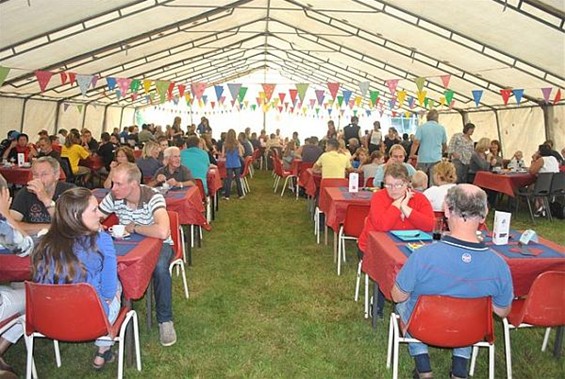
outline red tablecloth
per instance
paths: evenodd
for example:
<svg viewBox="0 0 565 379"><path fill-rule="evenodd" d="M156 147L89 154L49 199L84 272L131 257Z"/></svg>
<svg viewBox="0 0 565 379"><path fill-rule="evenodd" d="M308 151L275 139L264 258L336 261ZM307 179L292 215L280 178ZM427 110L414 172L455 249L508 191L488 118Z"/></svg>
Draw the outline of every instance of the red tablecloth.
<svg viewBox="0 0 565 379"><path fill-rule="evenodd" d="M29 181L33 179L31 168L24 168L16 166L10 167L10 168L0 165L0 174L2 174L8 183L22 185L26 185ZM61 168L60 173L59 181L66 181L66 176L63 170Z"/></svg>
<svg viewBox="0 0 565 379"><path fill-rule="evenodd" d="M360 191L356 193L349 193L347 187L328 187L320 194L319 201L319 208L326 216L326 225L332 229L336 234L339 230L340 225L344 222L346 212L348 204L369 204L373 194L373 192L365 191Z"/></svg>
<svg viewBox="0 0 565 379"><path fill-rule="evenodd" d="M213 196L217 191L222 189L222 181L220 175L219 170L214 168L212 168L208 170L207 176L207 180L208 192L210 196Z"/></svg>
<svg viewBox="0 0 565 379"><path fill-rule="evenodd" d="M476 173L476 175L473 184L482 188L493 190L507 195L513 197L519 188L534 183L536 179L536 176L526 173L510 173L498 174L485 171L481 171Z"/></svg>
<svg viewBox="0 0 565 379"><path fill-rule="evenodd" d="M170 190L164 195L167 207L167 209L178 213L180 222L183 225L196 225L203 226L208 224L204 214L205 209L201 199L200 193L197 186L192 186L181 189L176 189ZM96 188L92 192L99 202L106 196L109 191L108 189Z"/></svg>
<svg viewBox="0 0 565 379"><path fill-rule="evenodd" d="M299 179L300 183L304 186L306 194L311 197L316 197L318 189L320 185L321 179L321 174L313 172L312 167L303 171L300 175Z"/></svg>
<svg viewBox="0 0 565 379"><path fill-rule="evenodd" d="M370 278L378 284L380 289L387 299L391 299L391 291L398 273L408 258L399 248L405 243L396 243L391 239L387 233L377 232L370 232L369 235L367 249L363 259L362 270L369 275ZM512 276L515 296L522 296L527 294L535 278L542 272L554 270L561 271L565 271L565 248L553 242L540 238L540 243L550 247L563 254L563 257L555 258L527 257L523 258L519 256L511 259L501 254L502 258L508 263ZM490 246L494 250L496 251L496 246Z"/></svg>
<svg viewBox="0 0 565 379"><path fill-rule="evenodd" d="M226 166L225 165L226 163L224 158L218 158L217 161L217 167L219 171L221 180L222 179L225 179L227 176Z"/></svg>
<svg viewBox="0 0 565 379"><path fill-rule="evenodd" d="M122 256L117 256L118 268L118 275L123 288L124 296L129 299L139 299L143 296L147 288L158 259L162 244L162 240L153 238L145 237L126 254ZM10 254L0 254L0 282L22 281L31 279L31 260L29 256L25 257L20 257Z"/></svg>

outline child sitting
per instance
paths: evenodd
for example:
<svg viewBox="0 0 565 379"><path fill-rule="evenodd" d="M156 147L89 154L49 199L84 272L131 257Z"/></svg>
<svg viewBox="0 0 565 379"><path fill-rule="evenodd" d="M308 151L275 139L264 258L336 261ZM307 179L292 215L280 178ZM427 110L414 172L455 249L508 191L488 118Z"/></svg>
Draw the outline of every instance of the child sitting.
<svg viewBox="0 0 565 379"><path fill-rule="evenodd" d="M419 170L412 176L411 181L411 185L413 189L414 190L418 192L422 192L428 188L428 177L426 173L420 170Z"/></svg>

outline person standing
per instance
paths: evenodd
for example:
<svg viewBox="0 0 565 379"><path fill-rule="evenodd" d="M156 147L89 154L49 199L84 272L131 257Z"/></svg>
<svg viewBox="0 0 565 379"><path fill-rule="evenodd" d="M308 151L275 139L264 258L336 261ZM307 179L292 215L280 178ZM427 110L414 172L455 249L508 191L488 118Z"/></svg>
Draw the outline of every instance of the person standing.
<svg viewBox="0 0 565 379"><path fill-rule="evenodd" d="M381 126L379 121L375 121L373 124L373 130L370 132L368 140L368 146L369 154L371 154L375 151L379 151L381 146L382 141L382 137Z"/></svg>
<svg viewBox="0 0 565 379"><path fill-rule="evenodd" d="M425 172L431 178L431 168L442 159L443 152L447 150L447 136L445 127L438 123L439 114L437 110L433 109L427 113L427 122L418 127L412 147L410 155L415 156L418 150L418 160L417 169Z"/></svg>
<svg viewBox="0 0 565 379"><path fill-rule="evenodd" d="M358 118L357 116L353 116L349 125L345 126L343 130L344 135L344 139L346 143L346 147L349 147L350 140L353 138L357 139L357 141L361 141L363 136L362 133L361 128L358 124Z"/></svg>
<svg viewBox="0 0 565 379"><path fill-rule="evenodd" d="M478 187L469 184L460 184L448 190L443 209L449 226L450 233L437 243L424 246L415 254L410 255L407 261L397 276L391 295L402 322L408 322L420 295L439 295L465 298L492 297L493 311L502 318L509 313L513 297L512 279L508 265L499 255L492 252L483 242L478 240L476 233L480 224L484 222L488 212L486 193ZM409 353L415 360L417 378L433 378L427 344L419 343L409 343ZM467 378L467 367L471 354L472 346L453 349L451 378L456 379Z"/></svg>
<svg viewBox="0 0 565 379"><path fill-rule="evenodd" d="M456 169L457 179L457 183L467 183L467 175L469 170L469 166L474 150L474 143L471 137L473 134L475 129L475 125L471 123L465 124L461 133L454 134L450 140L448 148L448 153L450 158Z"/></svg>
<svg viewBox="0 0 565 379"><path fill-rule="evenodd" d="M225 142L222 147L222 155L225 159L225 161L227 176L224 182L224 192L223 199L228 200L230 199L232 177L235 177L235 180L239 199L243 199L245 197L241 181L241 175L242 169L241 158L243 155L243 147L237 140L235 129L229 129L227 133Z"/></svg>

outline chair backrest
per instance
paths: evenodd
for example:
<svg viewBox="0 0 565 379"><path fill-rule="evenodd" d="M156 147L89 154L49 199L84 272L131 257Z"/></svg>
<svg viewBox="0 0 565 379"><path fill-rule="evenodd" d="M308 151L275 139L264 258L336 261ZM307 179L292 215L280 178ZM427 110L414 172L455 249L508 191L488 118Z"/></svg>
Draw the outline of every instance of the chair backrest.
<svg viewBox="0 0 565 379"><path fill-rule="evenodd" d="M373 187L374 181L374 177L370 177L366 179L365 186L368 187Z"/></svg>
<svg viewBox="0 0 565 379"><path fill-rule="evenodd" d="M303 172L309 168L312 168L315 162L301 162L298 164L298 168L297 173L299 175Z"/></svg>
<svg viewBox="0 0 565 379"><path fill-rule="evenodd" d="M206 193L202 180L199 178L193 178L194 181L199 190L201 198L201 199L204 203L206 200Z"/></svg>
<svg viewBox="0 0 565 379"><path fill-rule="evenodd" d="M75 178L73 173L71 167L70 161L68 157L60 157L59 163L61 168L65 174L67 183L68 182L73 182Z"/></svg>
<svg viewBox="0 0 565 379"><path fill-rule="evenodd" d="M561 195L565 194L565 172L554 173L552 180L551 189L550 191L552 195Z"/></svg>
<svg viewBox="0 0 565 379"><path fill-rule="evenodd" d="M114 225L119 223L119 221L118 217L115 213L111 213L107 218L102 221L102 225L106 228L108 228Z"/></svg>
<svg viewBox="0 0 565 379"><path fill-rule="evenodd" d="M252 156L249 156L244 159L244 164L242 172L240 176L243 178L244 177L249 175L250 173L249 168L253 161L253 160Z"/></svg>
<svg viewBox="0 0 565 379"><path fill-rule="evenodd" d="M105 312L94 288L89 283L65 284L41 284L25 281L26 299L26 334L30 335L35 332L39 332L49 338L69 342L90 341L102 336L108 335L111 329Z"/></svg>
<svg viewBox="0 0 565 379"><path fill-rule="evenodd" d="M167 212L169 217L170 223L170 229L171 237L173 241L174 245L172 246L173 252L173 256L170 261L174 261L183 258L183 247L181 246L182 242L181 238L180 223L179 216L177 212L168 210Z"/></svg>
<svg viewBox="0 0 565 379"><path fill-rule="evenodd" d="M346 178L322 178L320 184L320 189L328 187L341 187L345 186L345 187L349 186L349 180Z"/></svg>
<svg viewBox="0 0 565 379"><path fill-rule="evenodd" d="M480 341L494 342L491 297L473 298L457 298L448 296L432 295L422 295L418 299L407 326L407 331L414 337L427 344L439 347L451 348L468 346Z"/></svg>
<svg viewBox="0 0 565 379"><path fill-rule="evenodd" d="M344 221L344 231L345 235L358 238L362 232L365 222L365 220L369 213L370 208L370 204L348 204Z"/></svg>
<svg viewBox="0 0 565 379"><path fill-rule="evenodd" d="M534 190L533 195L536 196L540 196L549 195L551 188L551 184L554 173L540 173L537 177L534 187Z"/></svg>
<svg viewBox="0 0 565 379"><path fill-rule="evenodd" d="M530 289L524 305L524 314L522 322L537 326L546 327L553 327L565 325L565 272L555 271L547 271L539 275L535 280Z"/></svg>

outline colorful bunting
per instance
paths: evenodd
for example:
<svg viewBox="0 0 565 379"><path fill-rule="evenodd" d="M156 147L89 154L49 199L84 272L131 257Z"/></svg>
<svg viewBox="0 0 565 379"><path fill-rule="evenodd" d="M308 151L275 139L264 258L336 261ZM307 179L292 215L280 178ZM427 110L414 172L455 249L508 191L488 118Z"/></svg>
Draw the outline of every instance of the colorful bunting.
<svg viewBox="0 0 565 379"><path fill-rule="evenodd" d="M147 80L143 80L143 86L145 95L146 94L148 94L151 88L152 82L151 80L145 79Z"/></svg>
<svg viewBox="0 0 565 379"><path fill-rule="evenodd" d="M194 82L196 83L191 83L191 91L194 97L199 100L201 99L206 88L206 84L202 82Z"/></svg>
<svg viewBox="0 0 565 379"><path fill-rule="evenodd" d="M241 83L228 83L227 85L230 92L231 96L233 100L236 100L239 93L239 91L242 85Z"/></svg>
<svg viewBox="0 0 565 379"><path fill-rule="evenodd" d="M372 106L375 107L380 94L379 91L370 91L370 97Z"/></svg>
<svg viewBox="0 0 565 379"><path fill-rule="evenodd" d="M283 103L286 95L286 93L282 92L278 94L279 99L281 103Z"/></svg>
<svg viewBox="0 0 565 379"><path fill-rule="evenodd" d="M107 77L106 80L108 88L111 91L115 89L117 83L115 78L113 77Z"/></svg>
<svg viewBox="0 0 565 379"><path fill-rule="evenodd" d="M453 100L454 95L454 91L452 90L448 90L444 91L445 100L447 101L447 104L451 104Z"/></svg>
<svg viewBox="0 0 565 379"><path fill-rule="evenodd" d="M369 88L369 81L364 81L359 83L359 87L361 94L361 95L363 98L365 97L367 92Z"/></svg>
<svg viewBox="0 0 565 379"><path fill-rule="evenodd" d="M541 89L543 96L545 102L547 103L549 102L549 98L552 91L552 87L548 87L544 88L541 88Z"/></svg>
<svg viewBox="0 0 565 379"><path fill-rule="evenodd" d="M128 78L117 78L117 84L123 97L124 96L128 93L127 92L129 89L132 79Z"/></svg>
<svg viewBox="0 0 565 379"><path fill-rule="evenodd" d="M41 92L44 92L53 74L52 72L40 70L36 70L35 73Z"/></svg>
<svg viewBox="0 0 565 379"><path fill-rule="evenodd" d="M62 71L64 72L60 72L61 83L62 85L66 84L67 80L68 80L68 76L66 72ZM1 81L0 84L1 86Z"/></svg>
<svg viewBox="0 0 565 379"><path fill-rule="evenodd" d="M315 90L316 99L317 99L319 105L322 105L323 102L325 97L325 91L321 89L319 90Z"/></svg>
<svg viewBox="0 0 565 379"><path fill-rule="evenodd" d="M514 94L516 101L517 104L519 105L523 96L524 90L522 89L515 89L511 92Z"/></svg>
<svg viewBox="0 0 565 379"><path fill-rule="evenodd" d="M262 85L267 101L271 101L271 98L273 93L276 86L276 84L268 83L263 83Z"/></svg>
<svg viewBox="0 0 565 379"><path fill-rule="evenodd" d="M512 93L512 90L508 89L501 89L500 92L501 95L503 100L504 105L507 105L508 103L509 98Z"/></svg>
<svg viewBox="0 0 565 379"><path fill-rule="evenodd" d="M406 90L401 90L400 92L399 90L397 97L398 107L401 107L404 102L405 99L407 94Z"/></svg>
<svg viewBox="0 0 565 379"><path fill-rule="evenodd" d="M350 102L350 98L352 94L352 91L348 90L342 90L343 97L343 101L347 104Z"/></svg>
<svg viewBox="0 0 565 379"><path fill-rule="evenodd" d="M79 74L76 76L76 80L79 86L81 92L83 96L86 96L86 94L92 82L93 76L91 75L85 75Z"/></svg>
<svg viewBox="0 0 565 379"><path fill-rule="evenodd" d="M478 107L483 94L483 90L474 90L473 89L472 94L476 107Z"/></svg>
<svg viewBox="0 0 565 379"><path fill-rule="evenodd" d="M307 83L297 83L296 86L297 92L298 90L298 95L300 99L301 102L304 102L304 97L305 99L306 92L309 86L309 84Z"/></svg>
<svg viewBox="0 0 565 379"><path fill-rule="evenodd" d="M385 82L392 96L393 95L394 97L396 90L397 86L399 81L399 79L389 79L391 80L386 80Z"/></svg>
<svg viewBox="0 0 565 379"><path fill-rule="evenodd" d="M561 99L561 91L559 87L554 98L553 103L554 105L558 103Z"/></svg>
<svg viewBox="0 0 565 379"><path fill-rule="evenodd" d="M289 89L289 92L292 104L295 105L296 100L298 91L295 89Z"/></svg>
<svg viewBox="0 0 565 379"><path fill-rule="evenodd" d="M4 66L0 66L0 85L1 87L7 77L11 69L7 67Z"/></svg>
<svg viewBox="0 0 565 379"><path fill-rule="evenodd" d="M423 89L426 78L424 77L419 77L415 79L415 81L417 88L418 92L421 92Z"/></svg>
<svg viewBox="0 0 565 379"><path fill-rule="evenodd" d="M449 82L450 82L451 75L447 74L445 75L441 75L440 77L442 81L444 88L446 88L446 90L449 86Z"/></svg>
<svg viewBox="0 0 565 379"><path fill-rule="evenodd" d="M76 78L76 74L72 72L69 72L68 74L69 80L69 84L71 85L75 82Z"/></svg>
<svg viewBox="0 0 565 379"><path fill-rule="evenodd" d="M224 91L224 87L221 85L216 85L215 84L214 89L216 96L216 97L219 102L221 98Z"/></svg>
<svg viewBox="0 0 565 379"><path fill-rule="evenodd" d="M336 82L335 83L329 82L328 81L327 86L331 95L333 99L337 99L336 98L340 85L340 83Z"/></svg>
<svg viewBox="0 0 565 379"><path fill-rule="evenodd" d="M420 106L424 106L427 104L425 100L426 100L427 91L418 91L417 94L418 99L419 103Z"/></svg>
<svg viewBox="0 0 565 379"><path fill-rule="evenodd" d="M179 97L184 97L184 94L186 89L186 85L182 84L178 84L177 87L179 93Z"/></svg>
<svg viewBox="0 0 565 379"><path fill-rule="evenodd" d="M248 88L246 87L240 87L237 99L240 104L243 100L246 94Z"/></svg>

